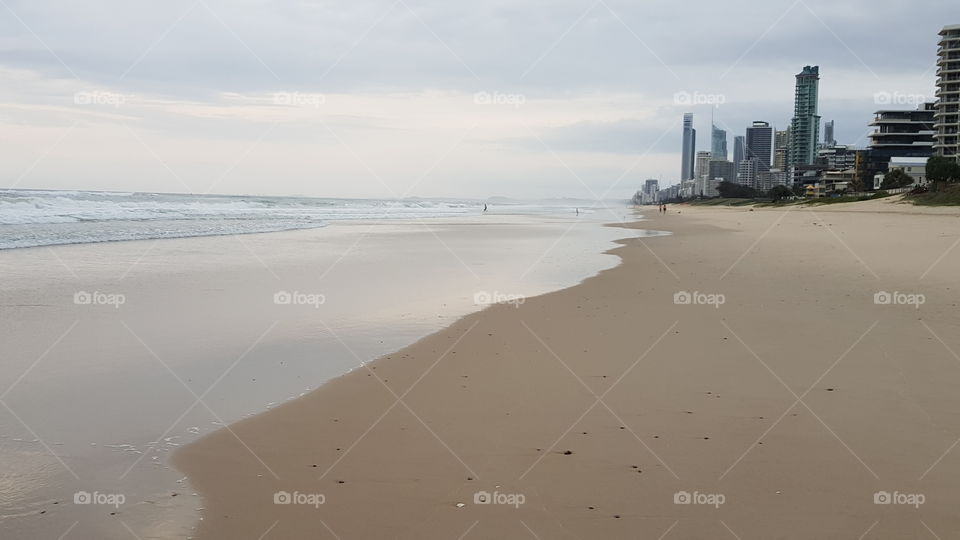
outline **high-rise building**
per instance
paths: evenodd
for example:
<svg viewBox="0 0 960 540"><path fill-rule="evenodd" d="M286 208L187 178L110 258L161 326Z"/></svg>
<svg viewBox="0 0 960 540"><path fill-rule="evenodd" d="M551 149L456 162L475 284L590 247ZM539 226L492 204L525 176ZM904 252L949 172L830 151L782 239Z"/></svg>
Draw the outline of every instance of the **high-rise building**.
<svg viewBox="0 0 960 540"><path fill-rule="evenodd" d="M734 141L733 162L735 166L739 166L739 163L744 159L745 153L745 136L735 136Z"/></svg>
<svg viewBox="0 0 960 540"><path fill-rule="evenodd" d="M656 179L647 179L641 191L641 204L651 204L658 201L657 196L659 189L659 181Z"/></svg>
<svg viewBox="0 0 960 540"><path fill-rule="evenodd" d="M712 129L712 138L711 153L714 159L719 159L726 160L728 156L727 141L727 131L720 129L715 125L711 125Z"/></svg>
<svg viewBox="0 0 960 540"><path fill-rule="evenodd" d="M786 171L788 167L789 161L790 129L775 131L774 150L774 154L773 158L774 168L781 171Z"/></svg>
<svg viewBox="0 0 960 540"><path fill-rule="evenodd" d="M713 159L709 163L709 167L708 178L711 180L733 182L737 182L737 174L736 167L732 161Z"/></svg>
<svg viewBox="0 0 960 540"><path fill-rule="evenodd" d="M709 164L712 158L711 152L703 151L696 152L695 175L694 180L700 180L709 173Z"/></svg>
<svg viewBox="0 0 960 540"><path fill-rule="evenodd" d="M756 184L758 169L758 159L747 157L739 163L737 170L737 183L745 186L754 187Z"/></svg>
<svg viewBox="0 0 960 540"><path fill-rule="evenodd" d="M833 120L831 120L824 123L824 147L832 147L837 145L836 139L834 137L834 130L835 124Z"/></svg>
<svg viewBox="0 0 960 540"><path fill-rule="evenodd" d="M881 110L875 112L875 119L869 124L875 128L869 136L871 141L870 148L873 156L884 155L888 161L890 157L930 157L933 153L935 132L934 127L937 105L933 103L925 103L915 110Z"/></svg>
<svg viewBox="0 0 960 540"><path fill-rule="evenodd" d="M759 172L756 175L756 179L751 187L761 192L767 192L777 185L785 185L789 183L789 173L779 170L773 169L769 171Z"/></svg>
<svg viewBox="0 0 960 540"><path fill-rule="evenodd" d="M844 170L857 168L857 157L861 150L849 145L834 145L829 147L825 146L818 150L818 161L829 170Z"/></svg>
<svg viewBox="0 0 960 540"><path fill-rule="evenodd" d="M696 131L693 126L693 113L685 113L683 116L683 123L682 146L681 181L693 179L694 175L696 144Z"/></svg>
<svg viewBox="0 0 960 540"><path fill-rule="evenodd" d="M951 25L943 28L939 33L941 37L938 50L937 88L936 95L938 99L936 107L935 120L935 143L934 148L938 156L954 157L960 161L960 25Z"/></svg>
<svg viewBox="0 0 960 540"><path fill-rule="evenodd" d="M791 128L791 147L789 159L792 166L813 165L816 160L817 144L819 140L819 133L820 117L818 113L819 66L805 66L800 74L796 74L795 107Z"/></svg>
<svg viewBox="0 0 960 540"><path fill-rule="evenodd" d="M773 152L774 130L767 122L759 121L755 121L752 125L746 129L746 150L745 159L756 159L757 163L758 171L765 171L769 170L772 162Z"/></svg>

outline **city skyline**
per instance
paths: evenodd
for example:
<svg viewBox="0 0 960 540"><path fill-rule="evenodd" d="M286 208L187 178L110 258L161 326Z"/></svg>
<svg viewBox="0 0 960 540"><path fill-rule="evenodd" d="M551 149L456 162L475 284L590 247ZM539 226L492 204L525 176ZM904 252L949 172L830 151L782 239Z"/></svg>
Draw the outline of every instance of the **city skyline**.
<svg viewBox="0 0 960 540"><path fill-rule="evenodd" d="M789 124L791 79L800 65L817 64L831 76L822 89L821 114L836 121L838 141L863 145L875 94L885 92L896 102L934 95L938 21L922 22L903 33L896 24L912 12L907 6L854 2L845 11L824 0L765 5L693 3L694 18L668 5L640 6L615 1L592 5L573 2L550 3L550 20L534 26L540 8L498 1L464 7L378 1L361 3L334 22L321 5L235 4L176 0L146 9L106 0L97 8L111 17L84 16L84 25L77 26L78 8L43 0L11 3L0 20L6 39L0 66L8 83L0 94L7 123L2 135L10 157L0 164L8 187L378 197L407 196L628 197L647 175L677 181L681 113L694 112L700 133L710 133L708 107L719 107L716 125L732 136L759 117L781 130ZM689 37L706 35L718 12L741 8L741 24L709 42ZM935 2L937 13L957 12L950 2ZM665 29L682 20L688 31L681 35ZM895 31L898 40L877 41L876 34Z"/></svg>

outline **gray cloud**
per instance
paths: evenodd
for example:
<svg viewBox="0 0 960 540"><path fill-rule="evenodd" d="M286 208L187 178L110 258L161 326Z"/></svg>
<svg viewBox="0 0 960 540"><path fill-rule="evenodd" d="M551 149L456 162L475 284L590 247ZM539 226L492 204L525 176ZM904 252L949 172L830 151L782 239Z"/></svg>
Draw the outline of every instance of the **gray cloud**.
<svg viewBox="0 0 960 540"><path fill-rule="evenodd" d="M954 0L925 0L922 7L902 3L869 1L787 0L759 3L754 0L704 1L555 0L463 2L372 0L362 1L177 0L148 4L106 0L72 3L43 0L7 0L13 13L0 9L0 68L27 71L55 84L7 89L1 98L8 105L66 106L76 90L100 86L124 93L186 104L180 107L129 108L122 111L139 128L171 142L188 134L218 141L253 142L275 118L259 109L196 114L192 103L228 110L235 105L224 94L263 95L280 90L371 96L370 110L326 108L323 115L290 120L271 137L308 138L331 144L327 126L353 134L357 146L376 134L389 147L391 137L432 137L429 125L406 129L405 112L411 124L437 112L453 134L477 121L484 126L483 140L494 140L518 155L526 152L523 173L531 182L511 185L544 190L554 166L547 152L505 115L494 128L467 109L454 110L422 98L409 110L395 96L437 91L468 95L481 91L519 93L535 100L569 101L570 110L556 120L533 105L518 111L554 152L596 153L598 177L614 173L602 155L632 156L654 146L639 175L675 177L675 166L661 156L678 152L679 133L660 134L675 127L686 108L672 102L675 91L698 91L723 95L727 101L716 111L731 138L757 118L785 128L792 110L793 75L805 64L820 64L823 73L821 110L825 119L836 119L840 141L852 143L865 132L873 110L872 94L879 90L932 93L937 32L943 24L960 21L960 9ZM52 109L37 112L21 108L6 115L8 126L71 124L70 113ZM444 194L455 194L469 168L466 162L450 165ZM702 147L708 139L709 107L694 107ZM88 156L86 165L108 160L109 156ZM508 177L507 171L490 172L488 178ZM437 141L447 140L451 133L436 131ZM95 122L85 110L81 126ZM57 135L48 132L40 143Z"/></svg>

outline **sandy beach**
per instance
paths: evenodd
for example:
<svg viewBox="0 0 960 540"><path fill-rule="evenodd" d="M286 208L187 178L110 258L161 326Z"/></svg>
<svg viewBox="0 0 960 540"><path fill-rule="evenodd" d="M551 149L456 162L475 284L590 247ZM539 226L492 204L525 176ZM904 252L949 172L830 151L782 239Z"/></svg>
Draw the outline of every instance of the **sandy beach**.
<svg viewBox="0 0 960 540"><path fill-rule="evenodd" d="M172 451L230 423L257 414L302 395L366 362L408 345L483 307L477 299L539 294L569 286L616 264L618 258L601 252L622 234L602 224L630 212L621 206L619 215L596 213L573 216L487 214L481 217L339 222L317 229L261 234L82 244L0 251L0 343L4 343L0 373L0 538L19 538L184 538L191 535L205 504L187 478L168 463Z"/></svg>
<svg viewBox="0 0 960 540"><path fill-rule="evenodd" d="M203 497L203 517L195 536L202 539L273 538L947 538L959 530L960 414L960 298L956 278L960 263L960 214L955 210L926 211L909 206L872 202L838 207L762 209L672 206L666 216L649 209L647 220L623 227L615 254L622 263L571 288L469 314L447 328L335 380L301 398L208 435L176 452L174 462ZM672 236L640 239L630 233L636 228L670 231Z"/></svg>

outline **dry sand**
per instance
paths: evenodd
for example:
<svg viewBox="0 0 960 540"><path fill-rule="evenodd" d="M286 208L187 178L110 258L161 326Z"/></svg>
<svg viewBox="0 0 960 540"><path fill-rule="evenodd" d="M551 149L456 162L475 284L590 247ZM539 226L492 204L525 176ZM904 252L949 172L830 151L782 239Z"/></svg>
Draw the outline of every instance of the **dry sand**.
<svg viewBox="0 0 960 540"><path fill-rule="evenodd" d="M382 538L948 538L960 531L960 449L954 449L960 435L960 289L960 217L956 210L924 212L910 207L871 205L782 210L670 206L670 214L629 226L673 231L673 237L627 238L613 251L623 263L572 288L467 316L444 330L323 386L305 397L212 434L178 452L175 462L206 499L198 539ZM874 294L883 291L925 295L924 305L877 305ZM724 296L722 306L675 304L674 295L681 291ZM274 504L275 492L323 494L322 505ZM479 491L523 495L523 505L474 504ZM675 504L675 494L685 491L721 505ZM875 493L883 491L918 505L874 503Z"/></svg>

